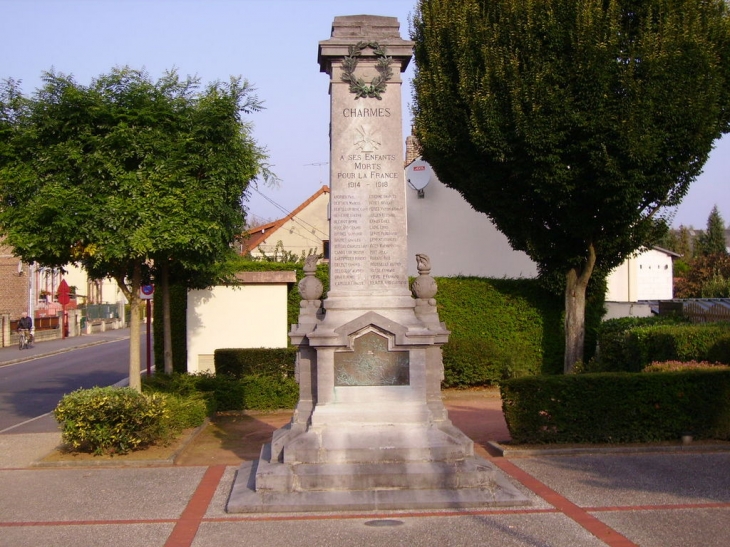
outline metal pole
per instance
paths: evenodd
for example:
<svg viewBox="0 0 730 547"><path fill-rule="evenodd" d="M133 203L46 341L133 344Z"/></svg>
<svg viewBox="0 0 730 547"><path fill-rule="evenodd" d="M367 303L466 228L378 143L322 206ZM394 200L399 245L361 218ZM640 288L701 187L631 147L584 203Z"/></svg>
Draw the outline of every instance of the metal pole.
<svg viewBox="0 0 730 547"><path fill-rule="evenodd" d="M146 304L147 326L147 377L151 377L151 300L147 298Z"/></svg>

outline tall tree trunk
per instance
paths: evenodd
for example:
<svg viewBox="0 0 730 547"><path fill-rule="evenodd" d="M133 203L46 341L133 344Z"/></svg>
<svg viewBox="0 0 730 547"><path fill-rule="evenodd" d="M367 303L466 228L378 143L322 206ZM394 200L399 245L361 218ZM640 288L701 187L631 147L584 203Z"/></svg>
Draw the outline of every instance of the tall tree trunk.
<svg viewBox="0 0 730 547"><path fill-rule="evenodd" d="M129 356L129 385L131 388L141 392L141 372L140 349L140 335L141 331L140 327L142 299L140 299L139 292L141 287L142 269L141 263L138 262L134 264L131 287L128 296L130 301L131 313Z"/></svg>
<svg viewBox="0 0 730 547"><path fill-rule="evenodd" d="M574 268L568 271L566 278L565 307L565 345L564 374L572 373L577 362L582 361L584 353L586 290L596 262L595 248L590 244L588 260L582 269Z"/></svg>
<svg viewBox="0 0 730 547"><path fill-rule="evenodd" d="M173 373L172 345L171 340L171 323L170 300L169 273L169 264L167 260L163 258L160 262L161 270L161 285L163 313L163 349L164 373L169 375Z"/></svg>

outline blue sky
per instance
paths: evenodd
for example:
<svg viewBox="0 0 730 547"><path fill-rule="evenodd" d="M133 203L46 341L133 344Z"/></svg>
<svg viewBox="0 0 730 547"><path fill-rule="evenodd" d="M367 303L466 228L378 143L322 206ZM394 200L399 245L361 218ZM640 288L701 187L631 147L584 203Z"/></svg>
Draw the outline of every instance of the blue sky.
<svg viewBox="0 0 730 547"><path fill-rule="evenodd" d="M0 0L0 77L22 80L22 89L28 94L41 85L40 73L51 68L74 76L79 83L88 84L92 78L122 64L146 69L154 79L175 66L182 75L198 75L204 83L240 75L254 85L266 109L250 116L256 140L268 149L270 161L281 182L277 188L261 186L252 191L246 208L263 219L279 219L328 182L328 136L329 114L328 77L319 71L317 60L318 41L329 38L332 20L338 15L372 14L397 17L401 24L401 36L408 38L408 19L416 0L133 0ZM713 205L717 204L726 222L730 222L730 192L727 181L730 164L730 137L724 137L716 146L702 176L696 181L674 217L674 226L682 224L703 228ZM405 74L404 113L410 113L413 62ZM404 119L404 131L406 135L411 121Z"/></svg>

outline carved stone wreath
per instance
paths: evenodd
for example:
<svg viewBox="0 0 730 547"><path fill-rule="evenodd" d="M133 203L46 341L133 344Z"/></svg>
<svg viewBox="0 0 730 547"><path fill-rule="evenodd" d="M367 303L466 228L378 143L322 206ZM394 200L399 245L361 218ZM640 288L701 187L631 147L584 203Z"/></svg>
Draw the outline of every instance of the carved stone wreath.
<svg viewBox="0 0 730 547"><path fill-rule="evenodd" d="M350 83L349 88L350 92L355 94L357 99L361 98L374 97L382 101L381 94L385 92L387 82L392 78L393 74L391 67L392 58L387 56L387 52L385 46L381 46L376 42L360 42L354 45L348 47L349 54L343 58L342 67L344 72L342 80ZM370 84L366 84L363 79L356 77L354 73L361 53L367 46L373 49L377 58L376 69L379 73L371 82Z"/></svg>

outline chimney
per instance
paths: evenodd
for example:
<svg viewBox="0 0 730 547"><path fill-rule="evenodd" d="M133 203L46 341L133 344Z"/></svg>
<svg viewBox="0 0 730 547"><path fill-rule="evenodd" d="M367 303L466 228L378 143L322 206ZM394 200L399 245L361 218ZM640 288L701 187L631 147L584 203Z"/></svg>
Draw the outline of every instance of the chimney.
<svg viewBox="0 0 730 547"><path fill-rule="evenodd" d="M407 166L420 156L420 148L419 143L416 137L411 135L406 138L406 151L405 166Z"/></svg>

